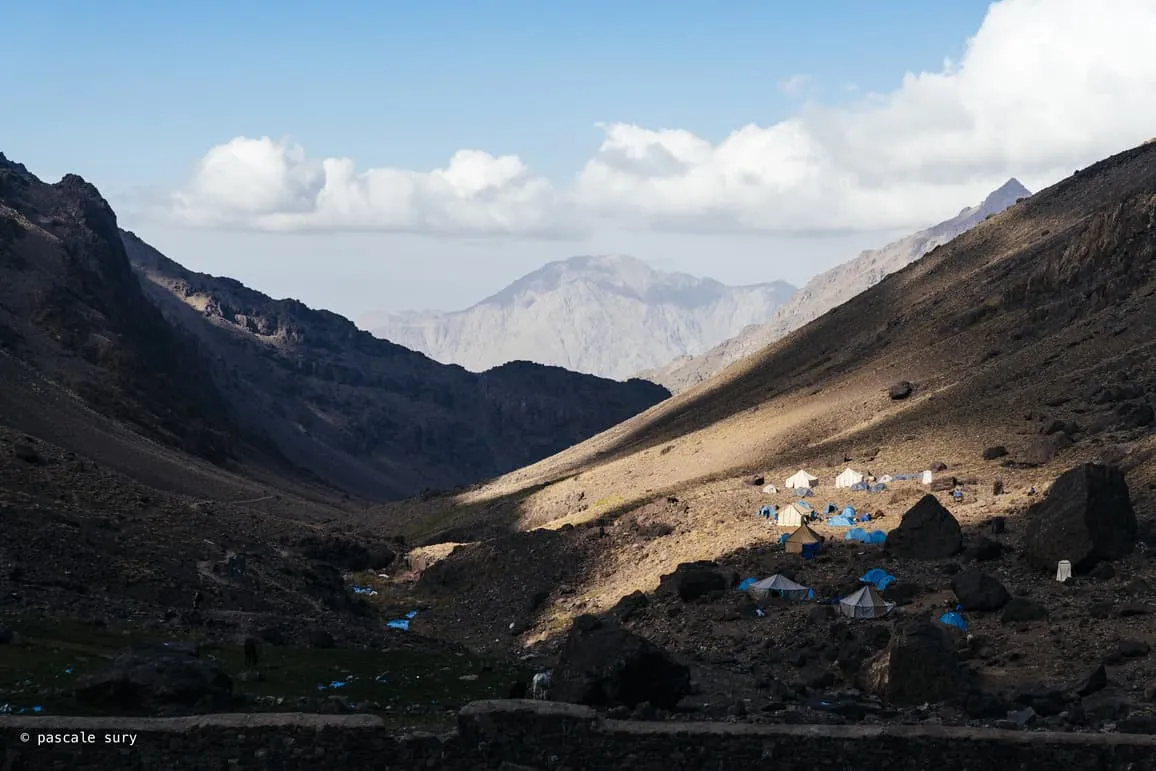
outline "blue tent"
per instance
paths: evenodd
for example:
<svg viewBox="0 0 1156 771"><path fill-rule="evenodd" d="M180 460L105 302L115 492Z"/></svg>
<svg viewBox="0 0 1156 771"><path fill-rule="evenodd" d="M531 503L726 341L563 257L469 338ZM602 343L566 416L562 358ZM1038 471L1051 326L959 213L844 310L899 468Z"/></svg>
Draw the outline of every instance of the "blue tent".
<svg viewBox="0 0 1156 771"><path fill-rule="evenodd" d="M813 490L809 488L795 488L795 494L800 497L807 497L813 495Z"/></svg>
<svg viewBox="0 0 1156 771"><path fill-rule="evenodd" d="M824 513L826 515L834 514L839 510L837 505L829 501L825 508Z"/></svg>
<svg viewBox="0 0 1156 771"><path fill-rule="evenodd" d="M784 533L780 535L778 540L778 544L785 544L788 539L789 539L790 533Z"/></svg>
<svg viewBox="0 0 1156 771"><path fill-rule="evenodd" d="M856 492L863 492L868 491L868 486L866 482L858 482L851 486L850 490Z"/></svg>
<svg viewBox="0 0 1156 771"><path fill-rule="evenodd" d="M777 518L777 511L775 506L771 505L764 505L759 510L758 515L766 519Z"/></svg>
<svg viewBox="0 0 1156 771"><path fill-rule="evenodd" d="M744 579L738 586L737 589L739 591L746 591L752 584L756 583L757 579L752 577Z"/></svg>
<svg viewBox="0 0 1156 771"><path fill-rule="evenodd" d="M854 518L856 515L856 511L852 506L848 505L841 511L842 515Z"/></svg>
<svg viewBox="0 0 1156 771"><path fill-rule="evenodd" d="M884 544L886 540L886 532L879 530L869 532L860 527L855 527L846 532L845 540L849 540L861 542L867 544Z"/></svg>
<svg viewBox="0 0 1156 771"><path fill-rule="evenodd" d="M800 500L795 502L797 506L801 507L805 510L812 511L814 510L813 506L809 503L805 501Z"/></svg>
<svg viewBox="0 0 1156 771"><path fill-rule="evenodd" d="M873 585L876 589L882 591L895 582L896 578L880 568L873 568L860 577L860 582Z"/></svg>
<svg viewBox="0 0 1156 771"><path fill-rule="evenodd" d="M887 490L886 484L882 483L878 483L871 485L868 491L874 493L882 492Z"/></svg>
<svg viewBox="0 0 1156 771"><path fill-rule="evenodd" d="M951 611L946 613L945 613L938 618L939 622L948 625L954 626L966 632L967 630L967 625L961 614L957 611Z"/></svg>
<svg viewBox="0 0 1156 771"><path fill-rule="evenodd" d="M854 523L852 519L844 514L827 518L826 525L834 527L852 527Z"/></svg>
<svg viewBox="0 0 1156 771"><path fill-rule="evenodd" d="M867 522L871 521L871 514L868 512L864 512L856 517L856 521L861 522Z"/></svg>
<svg viewBox="0 0 1156 771"><path fill-rule="evenodd" d="M811 559L819 553L822 544L817 542L818 543L813 543L803 544L801 548L801 557L806 560Z"/></svg>

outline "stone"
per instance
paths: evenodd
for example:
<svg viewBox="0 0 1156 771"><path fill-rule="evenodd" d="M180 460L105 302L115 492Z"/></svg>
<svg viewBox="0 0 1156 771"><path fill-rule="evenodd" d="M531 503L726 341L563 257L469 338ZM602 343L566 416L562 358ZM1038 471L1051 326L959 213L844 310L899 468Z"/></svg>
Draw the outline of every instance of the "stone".
<svg viewBox="0 0 1156 771"><path fill-rule="evenodd" d="M1028 524L1025 536L1025 552L1029 563L1038 570L1055 571L1058 561L1069 560L1075 573L1085 573L1102 561L1114 560L1131 553L1135 544L1138 526L1123 473L1118 468L1087 463L1068 470L1057 479L1044 499L1032 505L1027 512Z"/></svg>
<svg viewBox="0 0 1156 771"><path fill-rule="evenodd" d="M1010 593L995 577L971 567L955 575L952 579L951 587L964 611L996 611L1004 607L1011 598Z"/></svg>
<svg viewBox="0 0 1156 771"><path fill-rule="evenodd" d="M1131 715L1118 723L1116 730L1123 733L1140 734L1156 734L1156 715L1147 714L1149 715Z"/></svg>
<svg viewBox="0 0 1156 771"><path fill-rule="evenodd" d="M975 561L990 561L997 560L1004 554L1004 548L1003 544L985 536L979 536L966 550L964 556Z"/></svg>
<svg viewBox="0 0 1156 771"><path fill-rule="evenodd" d="M941 461L935 461L928 466L928 469L935 473L937 473L945 470L948 468L947 464Z"/></svg>
<svg viewBox="0 0 1156 771"><path fill-rule="evenodd" d="M1094 567L1089 573L1089 577L1102 581L1114 579L1116 573L1115 569L1110 562L1101 562Z"/></svg>
<svg viewBox="0 0 1156 771"><path fill-rule="evenodd" d="M1087 720L1094 722L1115 721L1127 716L1131 708L1130 703L1126 697L1112 689L1104 689L1086 697L1081 701Z"/></svg>
<svg viewBox="0 0 1156 771"><path fill-rule="evenodd" d="M884 546L885 554L899 558L929 560L949 558L962 550L962 533L959 523L934 495L926 494L905 514L899 525L888 534Z"/></svg>
<svg viewBox="0 0 1156 771"><path fill-rule="evenodd" d="M335 641L331 633L326 630L313 630L308 637L308 643L309 647L321 649L326 649L335 647Z"/></svg>
<svg viewBox="0 0 1156 771"><path fill-rule="evenodd" d="M150 712L160 708L176 705L187 707L221 708L229 704L232 697L232 682L215 661L199 658L184 651L155 649L127 651L118 656L109 666L80 678L75 689L76 700L90 707L102 710L120 710L132 712Z"/></svg>
<svg viewBox="0 0 1156 771"><path fill-rule="evenodd" d="M1012 597L1004 607L1001 616L1001 623L1021 623L1047 619L1048 615L1047 609L1041 604L1030 599L1022 597Z"/></svg>
<svg viewBox="0 0 1156 771"><path fill-rule="evenodd" d="M692 563L683 563L677 566L674 572L660 577L659 593L674 593L685 602L691 602L718 592L724 592L727 588L727 580L717 569L717 564L710 562L696 562Z"/></svg>
<svg viewBox="0 0 1156 771"><path fill-rule="evenodd" d="M997 445L986 448L983 452L982 456L984 460L995 460L1006 456L1009 454L1007 448L1002 445Z"/></svg>
<svg viewBox="0 0 1156 771"><path fill-rule="evenodd" d="M1156 420L1156 412L1151 405L1143 401L1127 402L1117 405L1116 411L1119 421L1119 425L1124 428L1142 428L1153 424Z"/></svg>
<svg viewBox="0 0 1156 771"><path fill-rule="evenodd" d="M907 399L914 392L914 388L913 384L907 381L898 381L890 386L888 390L889 397L893 400L900 400Z"/></svg>
<svg viewBox="0 0 1156 771"><path fill-rule="evenodd" d="M691 689L689 669L650 641L618 626L601 622L592 615L578 618L568 636L558 661L551 674L550 700L601 707L625 706L632 709L645 701L661 709L672 709Z"/></svg>
<svg viewBox="0 0 1156 771"><path fill-rule="evenodd" d="M915 620L899 626L885 649L872 659L865 667L864 686L866 690L896 706L914 706L926 703L938 703L963 697L970 692L970 676L956 658L950 635L942 628L924 620Z"/></svg>
<svg viewBox="0 0 1156 771"><path fill-rule="evenodd" d="M612 614L616 616L620 621L625 621L636 616L649 605L649 600L643 592L636 590L630 594L622 597L612 610Z"/></svg>
<svg viewBox="0 0 1156 771"><path fill-rule="evenodd" d="M1028 466L1042 466L1052 461L1059 453L1063 449L1072 443L1071 439L1064 431L1051 435L1035 437L1028 441L1022 453L1021 462Z"/></svg>
<svg viewBox="0 0 1156 771"><path fill-rule="evenodd" d="M1102 690L1108 686L1107 672L1102 662L1071 690L1078 696L1083 698Z"/></svg>

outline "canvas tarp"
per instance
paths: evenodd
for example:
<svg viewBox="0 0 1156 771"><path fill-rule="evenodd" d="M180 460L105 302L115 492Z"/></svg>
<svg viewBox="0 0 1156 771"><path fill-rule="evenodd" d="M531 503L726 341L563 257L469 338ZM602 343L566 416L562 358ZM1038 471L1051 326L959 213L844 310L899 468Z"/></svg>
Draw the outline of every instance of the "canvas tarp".
<svg viewBox="0 0 1156 771"><path fill-rule="evenodd" d="M883 618L894 609L895 604L884 601L872 586L866 585L849 596L840 600L839 605L840 612L848 618L865 619Z"/></svg>
<svg viewBox="0 0 1156 771"><path fill-rule="evenodd" d="M806 600L811 593L810 588L797 583L779 574L770 577L754 583L747 588L748 594L757 601L761 601L771 597L780 597L792 600Z"/></svg>
<svg viewBox="0 0 1156 771"><path fill-rule="evenodd" d="M804 520L807 516L808 512L796 503L794 502L783 507L778 514L777 524L782 527L798 527L802 525Z"/></svg>
<svg viewBox="0 0 1156 771"><path fill-rule="evenodd" d="M862 473L850 468L846 468L835 478L835 486L838 488L849 488L858 483L863 481L864 477Z"/></svg>
<svg viewBox="0 0 1156 771"><path fill-rule="evenodd" d="M786 480L785 486L789 488L809 488L817 485L818 477L812 475L804 470L800 470Z"/></svg>

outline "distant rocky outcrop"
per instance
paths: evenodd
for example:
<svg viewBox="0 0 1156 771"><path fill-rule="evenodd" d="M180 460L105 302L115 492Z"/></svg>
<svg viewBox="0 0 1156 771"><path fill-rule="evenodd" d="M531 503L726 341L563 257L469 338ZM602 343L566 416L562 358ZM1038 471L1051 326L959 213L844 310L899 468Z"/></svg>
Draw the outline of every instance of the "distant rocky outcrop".
<svg viewBox="0 0 1156 771"><path fill-rule="evenodd" d="M526 360L616 379L627 379L642 370L661 365L676 357L699 354L734 335L748 325L766 321L797 289L784 281L730 287L712 279L656 270L640 260L625 256L582 256L549 263L464 311L445 312L370 313L359 319L359 325L377 336L424 353L437 361L456 364L478 372L515 360Z"/></svg>
<svg viewBox="0 0 1156 771"><path fill-rule="evenodd" d="M734 337L699 355L674 360L659 368L640 372L639 376L665 386L676 393L706 380L731 364L784 337L878 283L886 276L897 271L988 218L1032 194L1014 177L987 196L980 205L962 210L957 216L878 249L865 251L855 258L815 277L789 299L765 322L748 327Z"/></svg>

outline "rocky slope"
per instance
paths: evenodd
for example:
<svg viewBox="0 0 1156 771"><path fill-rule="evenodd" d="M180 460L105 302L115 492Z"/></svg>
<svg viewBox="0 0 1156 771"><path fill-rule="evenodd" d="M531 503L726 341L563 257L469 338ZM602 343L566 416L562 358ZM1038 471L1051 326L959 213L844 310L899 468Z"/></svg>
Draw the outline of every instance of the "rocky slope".
<svg viewBox="0 0 1156 771"><path fill-rule="evenodd" d="M130 233L123 233L124 247L148 297L173 325L193 336L211 357L212 378L248 432L264 435L294 464L343 489L370 497L399 497L474 482L556 452L641 411L669 395L663 388L638 380L622 383L525 362L513 362L480 374L439 363L399 345L375 338L334 313L311 309L296 300L274 300L235 281L187 271Z"/></svg>
<svg viewBox="0 0 1156 771"><path fill-rule="evenodd" d="M528 360L616 379L627 379L638 371L670 361L673 357L700 354L747 326L766 320L794 293L795 288L784 282L731 287L710 279L654 270L642 261L626 256L584 256L553 262L521 278L498 293L465 310L447 313L367 314L358 324L377 336L427 354L438 361L458 364L477 372L514 360Z"/></svg>
<svg viewBox="0 0 1156 771"><path fill-rule="evenodd" d="M516 363L482 374L473 374L375 338L335 314L312 310L293 300L275 301L232 280L191 273L117 227L115 214L93 186L73 174L50 186L0 155L0 354L6 390L0 422L79 451L100 456L99 448L123 447L124 469L169 483L174 475L151 471L146 457L165 445L255 476L271 474L287 487L308 479L358 495L384 499L474 482L554 453L668 397L665 389L640 381L620 383L548 367ZM158 446L133 445L111 425L123 424ZM47 394L61 387L91 412L63 400L51 408Z"/></svg>
<svg viewBox="0 0 1156 771"><path fill-rule="evenodd" d="M640 372L638 376L662 384L676 393L706 380L734 362L752 354L833 309L939 246L945 243L1031 194L1018 180L1013 178L989 195L980 205L962 210L957 216L875 250L865 251L855 258L815 277L774 312L767 321L747 327L735 336L699 355L681 357L659 368Z"/></svg>

